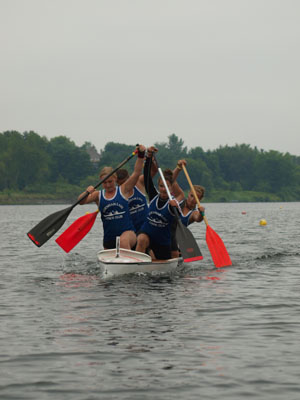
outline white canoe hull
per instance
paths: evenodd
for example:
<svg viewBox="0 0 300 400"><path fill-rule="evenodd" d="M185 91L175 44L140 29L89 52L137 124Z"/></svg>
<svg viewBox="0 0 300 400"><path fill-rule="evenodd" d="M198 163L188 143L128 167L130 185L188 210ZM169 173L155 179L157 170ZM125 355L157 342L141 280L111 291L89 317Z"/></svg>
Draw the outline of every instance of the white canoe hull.
<svg viewBox="0 0 300 400"><path fill-rule="evenodd" d="M182 262L182 258L177 258L165 260L152 260L150 256L144 253L129 250L120 248L118 254L116 249L104 250L99 251L97 255L99 263L103 271L104 276L107 277L133 273L151 273L168 274L176 269L178 265Z"/></svg>

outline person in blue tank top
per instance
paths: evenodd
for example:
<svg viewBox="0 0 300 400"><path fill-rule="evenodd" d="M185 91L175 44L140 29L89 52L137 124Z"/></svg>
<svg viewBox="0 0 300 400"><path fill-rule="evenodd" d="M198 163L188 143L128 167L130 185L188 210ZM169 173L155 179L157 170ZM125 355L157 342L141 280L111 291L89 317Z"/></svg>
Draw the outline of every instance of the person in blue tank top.
<svg viewBox="0 0 300 400"><path fill-rule="evenodd" d="M180 215L182 223L187 226L194 222L200 222L204 219L200 212L205 212L205 208L202 206L198 209L197 202L192 190L190 190L186 199L183 191L177 182L178 181L173 181L172 188L172 193L179 203L181 210L181 215ZM177 221L175 220L172 225L171 230L171 234L172 242L171 246L172 250L172 258L177 258L180 254L176 239L176 235ZM193 185L197 195L199 202L203 198L205 191L205 187L198 185ZM180 160L177 165L177 169L181 170L183 164L186 165L186 160Z"/></svg>
<svg viewBox="0 0 300 400"><path fill-rule="evenodd" d="M78 198L78 199L89 191L89 195L79 203L81 204L96 203L100 211L102 220L104 233L103 244L104 249L116 248L116 237L120 236L120 247L127 249L132 249L136 243L136 236L134 227L130 217L128 199L141 174L144 162L145 146L139 145L138 155L133 172L127 180L121 186L117 186L117 175L113 174L102 183L103 188L101 191L95 190L94 186L89 186ZM110 167L104 167L100 173L100 179L102 179L114 170Z"/></svg>
<svg viewBox="0 0 300 400"><path fill-rule="evenodd" d="M205 211L205 209L202 205L199 209L198 207L196 198L195 198L192 190L189 191L187 198L184 197L184 192L175 180L172 185L172 193L179 203L181 210L181 219L184 225L187 226L194 222L200 222L204 219L200 213ZM193 185L199 200L200 201L203 199L205 191L205 187L198 185Z"/></svg>
<svg viewBox="0 0 300 400"><path fill-rule="evenodd" d="M175 216L171 207L178 207L178 203L175 199L169 200L168 194L161 178L158 179L158 191L154 186L150 172L152 155L153 151L158 150L152 147L148 150L144 170L144 175L145 187L150 200L148 216L141 228L139 235L138 233L136 251L145 252L150 249L152 258L155 259L171 259L171 226ZM171 189L172 181L172 172L170 169L169 172L164 171L164 176L169 189Z"/></svg>
<svg viewBox="0 0 300 400"><path fill-rule="evenodd" d="M128 199L129 205L129 210L130 214L136 233L140 231L141 227L145 221L148 214L148 204L144 182L144 175L142 174L139 178ZM120 187L129 177L129 172L125 169L120 169L116 172L117 178L117 183ZM156 165L152 164L151 171L151 176L155 175L157 171Z"/></svg>
<svg viewBox="0 0 300 400"><path fill-rule="evenodd" d="M196 200L192 191L188 192L188 197L180 202L180 206L182 211L182 222L187 226L194 222L200 222L203 220L203 216L200 213L205 211L205 208L202 206L198 208L197 204L197 200ZM197 195L199 202L203 198L205 191L204 187L203 187L199 185L193 185Z"/></svg>
<svg viewBox="0 0 300 400"><path fill-rule="evenodd" d="M148 213L148 205L147 198L145 194L145 189L143 184L143 180L141 180L142 174L138 180L136 185L132 190L128 198L129 210L130 215L136 234L140 229L145 220ZM129 177L129 172L125 169L121 169L117 171L117 183L120 187Z"/></svg>

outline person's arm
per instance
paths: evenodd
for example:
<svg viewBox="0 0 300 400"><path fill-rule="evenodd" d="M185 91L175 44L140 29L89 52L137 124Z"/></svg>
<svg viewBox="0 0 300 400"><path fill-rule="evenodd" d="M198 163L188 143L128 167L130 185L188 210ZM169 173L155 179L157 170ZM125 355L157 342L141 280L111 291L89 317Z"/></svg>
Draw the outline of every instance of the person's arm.
<svg viewBox="0 0 300 400"><path fill-rule="evenodd" d="M136 187L143 193L145 194L144 176L145 175L141 174L138 179L137 184L136 182Z"/></svg>
<svg viewBox="0 0 300 400"><path fill-rule="evenodd" d="M127 180L121 185L122 193L126 196L128 196L132 191L134 187L137 183L140 175L141 175L144 162L145 150L146 150L145 146L139 144L138 155L134 168L133 172Z"/></svg>
<svg viewBox="0 0 300 400"><path fill-rule="evenodd" d="M177 182L176 180L172 185L172 193L174 197L175 197L178 202L180 202L185 199L185 195L182 189Z"/></svg>
<svg viewBox="0 0 300 400"><path fill-rule="evenodd" d="M168 201L169 209L174 216L175 212L174 209L176 208L179 214L180 210L179 209L179 205L176 199L169 199Z"/></svg>
<svg viewBox="0 0 300 400"><path fill-rule="evenodd" d="M152 179L155 175L156 175L158 171L158 167L156 161L154 157L152 157L151 167L151 171L150 171ZM159 151L155 148L154 148L153 153Z"/></svg>
<svg viewBox="0 0 300 400"><path fill-rule="evenodd" d="M89 186L85 191L78 196L78 200L84 196L88 191L89 193L89 195L87 196L79 203L80 205L87 204L94 202L98 205L99 201L99 192L98 190L97 192L93 186Z"/></svg>
<svg viewBox="0 0 300 400"><path fill-rule="evenodd" d="M178 202L182 201L185 197L183 190L182 190L177 181L177 178L179 174L182 169L182 165L186 165L186 161L184 160L178 160L176 168L173 171L173 176L172 193L177 200Z"/></svg>
<svg viewBox="0 0 300 400"><path fill-rule="evenodd" d="M189 218L189 224L193 223L194 222L199 222L203 221L203 217L200 213L205 211L205 208L202 206L201 205L199 209L198 207L198 210L193 211Z"/></svg>
<svg viewBox="0 0 300 400"><path fill-rule="evenodd" d="M176 181L178 176L182 169L182 165L185 165L186 167L186 160L182 159L183 160L178 160L176 167L173 171L173 181Z"/></svg>

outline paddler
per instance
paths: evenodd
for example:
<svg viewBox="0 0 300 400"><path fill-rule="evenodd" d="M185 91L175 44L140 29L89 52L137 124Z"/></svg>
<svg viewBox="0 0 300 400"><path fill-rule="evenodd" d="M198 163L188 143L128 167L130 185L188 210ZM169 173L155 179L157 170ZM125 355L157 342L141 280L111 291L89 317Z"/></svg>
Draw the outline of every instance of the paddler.
<svg viewBox="0 0 300 400"><path fill-rule="evenodd" d="M142 173L139 177L137 182L133 189L128 198L129 208L130 215L135 229L135 232L138 233L148 214L148 201L146 196L146 192L144 182L144 176ZM129 177L129 172L125 169L120 169L116 172L117 178L117 183L120 187ZM156 164L152 163L151 168L151 175L152 177L156 174L157 170Z"/></svg>
<svg viewBox="0 0 300 400"><path fill-rule="evenodd" d="M142 145L138 145L138 155L133 172L124 183L119 186L117 184L117 175L113 174L102 183L103 188L101 191L95 190L94 186L90 186L77 198L79 199L89 191L89 195L79 204L87 204L95 202L100 210L104 233L103 244L104 249L108 249L115 248L116 244L116 237L120 236L120 247L127 249L132 249L136 243L136 235L134 226L130 217L128 200L142 172L146 147ZM102 179L110 173L114 169L111 167L104 167L100 172L100 179Z"/></svg>
<svg viewBox="0 0 300 400"><path fill-rule="evenodd" d="M197 201L191 189L186 199L183 191L176 180L174 178L172 186L172 193L179 203L182 211L183 216L181 219L183 223L187 226L194 222L200 222L204 219L200 213L205 211L205 208L201 206L198 210ZM195 189L199 202L204 197L205 191L205 187L198 185L193 185ZM177 170L182 171L182 166L187 164L185 160L179 160L176 167L175 171ZM175 174L173 171L173 177Z"/></svg>
<svg viewBox="0 0 300 400"><path fill-rule="evenodd" d="M181 210L181 215L180 215L182 223L187 226L194 222L200 222L203 220L202 211L204 214L205 208L202 206L198 208L196 199L191 189L186 199L183 191L176 180L174 180L172 186L172 193L179 203ZM177 222L178 221L174 220L171 231L172 241L172 258L179 257L179 253L180 254L176 239L176 232ZM203 186L197 185L193 185L197 195L199 202L204 197L205 189ZM187 164L185 160L179 160L177 164L176 169L179 173L182 169L182 166Z"/></svg>
<svg viewBox="0 0 300 400"><path fill-rule="evenodd" d="M136 184L133 188L128 197L129 213L136 233L138 232L146 217L148 213L148 206L147 199L144 186L141 181L140 176ZM129 179L130 175L126 169L121 169L116 172L117 178L117 182L118 186L121 186Z"/></svg>
<svg viewBox="0 0 300 400"><path fill-rule="evenodd" d="M146 161L144 167L144 179L146 191L149 197L149 210L147 219L142 226L137 238L136 251L145 252L151 250L151 255L153 259L171 259L171 226L175 216L172 207L178 207L178 203L175 199L169 200L168 194L161 177L158 180L158 189L155 188L150 172L153 153L158 150L152 145L147 151ZM169 189L171 191L173 180L171 169L164 172L164 176Z"/></svg>

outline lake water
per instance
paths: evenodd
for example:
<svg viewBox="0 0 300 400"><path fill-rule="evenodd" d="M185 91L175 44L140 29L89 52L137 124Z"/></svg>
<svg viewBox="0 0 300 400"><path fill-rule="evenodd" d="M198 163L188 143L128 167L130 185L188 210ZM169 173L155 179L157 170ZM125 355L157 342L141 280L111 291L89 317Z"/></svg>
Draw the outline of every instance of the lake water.
<svg viewBox="0 0 300 400"><path fill-rule="evenodd" d="M182 399L300 399L300 303L299 299L300 267L299 231L300 203L236 203L232 204L206 204L206 215L211 226L223 240L234 264L230 267L215 269L205 242L205 223L194 224L191 229L199 244L204 257L202 261L187 264L175 274L169 277L133 276L103 280L96 259L96 253L102 246L102 229L99 217L91 231L70 254L64 253L54 240L57 235L40 248L35 247L27 237L26 232L48 215L66 207L61 205L41 206L1 206L0 257L1 269L0 294L0 352L1 356L0 399L76 400L117 399L123 400ZM87 211L95 211L92 206L78 206L72 212L60 233L72 222ZM260 226L259 222L263 217L267 222L267 226Z"/></svg>

